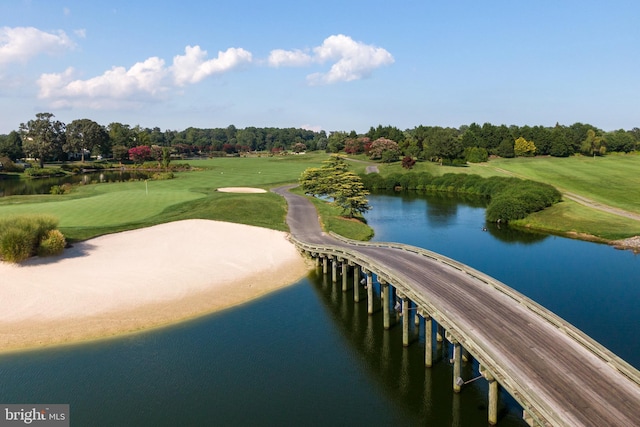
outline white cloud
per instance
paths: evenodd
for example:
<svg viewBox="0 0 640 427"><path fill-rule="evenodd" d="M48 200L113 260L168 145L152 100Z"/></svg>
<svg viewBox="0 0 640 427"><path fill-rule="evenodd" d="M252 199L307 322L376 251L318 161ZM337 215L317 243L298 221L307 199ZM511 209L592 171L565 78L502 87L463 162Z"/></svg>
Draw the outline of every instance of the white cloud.
<svg viewBox="0 0 640 427"><path fill-rule="evenodd" d="M126 105L137 105L150 98L157 98L169 89L166 82L168 73L161 58L152 57L142 62L138 62L127 70L123 67L114 67L101 75L87 80L74 79L75 73L74 68L68 68L64 73L42 74L37 83L40 88L39 97L43 99L50 99L53 105L58 107L69 106L87 106L91 108L112 108L116 105L120 105L122 100Z"/></svg>
<svg viewBox="0 0 640 427"><path fill-rule="evenodd" d="M308 76L308 80L311 84L328 83L357 80L369 76L373 70L382 66L392 64L394 60L393 56L383 48L367 45L361 42L357 42L347 36L341 35L333 35L324 40L321 46L314 49L316 56L320 62L331 61L335 61L328 73L316 73Z"/></svg>
<svg viewBox="0 0 640 427"><path fill-rule="evenodd" d="M288 66L303 66L308 65L313 62L313 58L308 54L300 50L289 51L281 49L271 50L268 60L269 65L273 67Z"/></svg>
<svg viewBox="0 0 640 427"><path fill-rule="evenodd" d="M172 67L166 67L164 59L153 57L137 63L128 69L124 67L114 67L101 75L86 80L78 79L76 72L72 67L61 73L42 74L37 83L39 87L39 98L48 100L55 107L81 106L96 109L104 109L124 107L138 107L147 101L160 99L176 87L199 82L209 76L231 70L251 61L251 53L243 49L231 48L219 53L217 58L206 60L207 53L198 46L186 46L184 55L175 56Z"/></svg>
<svg viewBox="0 0 640 427"><path fill-rule="evenodd" d="M68 37L64 31L59 31L51 33L42 31L33 27L2 27L0 30L0 65L3 65L15 62L25 62L31 58L43 53L54 54L75 48L75 43Z"/></svg>
<svg viewBox="0 0 640 427"><path fill-rule="evenodd" d="M313 56L301 50L288 50L277 49L271 51L268 62L272 66L302 66L314 63L323 64L329 62L334 62L327 73L314 73L307 76L307 81L311 84L329 84L344 81L358 80L370 76L373 70L382 66L389 65L394 62L393 56L385 49L353 40L351 37L340 34L327 37L321 46L313 48Z"/></svg>
<svg viewBox="0 0 640 427"><path fill-rule="evenodd" d="M190 83L196 83L211 75L223 73L252 62L252 54L241 48L230 48L223 52L219 50L217 58L206 60L207 52L198 46L186 46L184 55L178 55L174 57L171 69L176 84L180 86Z"/></svg>
<svg viewBox="0 0 640 427"><path fill-rule="evenodd" d="M304 124L300 126L301 129L310 130L310 131L319 132L323 129L322 126L318 125L317 125Z"/></svg>

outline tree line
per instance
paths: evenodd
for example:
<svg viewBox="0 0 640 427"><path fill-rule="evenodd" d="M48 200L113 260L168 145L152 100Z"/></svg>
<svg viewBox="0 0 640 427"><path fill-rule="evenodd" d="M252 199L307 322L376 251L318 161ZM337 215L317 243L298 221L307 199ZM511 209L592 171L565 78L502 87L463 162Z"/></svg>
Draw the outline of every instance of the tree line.
<svg viewBox="0 0 640 427"><path fill-rule="evenodd" d="M609 152L631 152L640 148L640 129L605 131L589 124L578 123L568 126L557 124L553 127L535 126L495 125L490 123L463 125L458 128L420 125L411 129L401 130L397 127L379 125L362 134L352 131L319 132L298 128L250 127L239 129L232 125L225 128L200 128L190 127L181 131L146 128L115 122L105 126L89 119L77 119L68 124L59 122L52 113L37 113L36 118L20 124L19 129L6 135L0 135L0 156L11 159L34 158L42 162L47 161L85 160L85 155L125 160L131 157L130 150L136 147L170 147L172 154L186 157L200 155L226 155L247 152L315 151L324 150L331 153L366 154L372 159L387 162L397 161L401 158L438 161L451 163L485 161L492 155L506 157L545 155L564 157L579 153L596 156L604 155Z"/></svg>

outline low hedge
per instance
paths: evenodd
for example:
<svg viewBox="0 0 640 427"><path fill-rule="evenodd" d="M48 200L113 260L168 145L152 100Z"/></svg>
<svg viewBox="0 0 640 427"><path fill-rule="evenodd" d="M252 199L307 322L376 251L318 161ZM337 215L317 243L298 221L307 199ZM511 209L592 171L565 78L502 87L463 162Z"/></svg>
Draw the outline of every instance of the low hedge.
<svg viewBox="0 0 640 427"><path fill-rule="evenodd" d="M0 259L7 262L19 263L34 255L39 254L43 256L48 255L60 254L66 245L66 241L63 235L56 229L58 222L55 217L48 215L25 215L23 216L13 216L0 219Z"/></svg>
<svg viewBox="0 0 640 427"><path fill-rule="evenodd" d="M368 191L383 190L413 190L450 193L486 197L490 199L485 215L487 220L493 222L505 222L526 217L529 214L543 209L561 200L561 195L559 191L550 185L529 180L524 180L517 178L495 177L484 178L474 174L447 174L440 176L434 176L427 172L419 173L410 172L405 174L396 173L383 177L376 173L361 175L364 186Z"/></svg>

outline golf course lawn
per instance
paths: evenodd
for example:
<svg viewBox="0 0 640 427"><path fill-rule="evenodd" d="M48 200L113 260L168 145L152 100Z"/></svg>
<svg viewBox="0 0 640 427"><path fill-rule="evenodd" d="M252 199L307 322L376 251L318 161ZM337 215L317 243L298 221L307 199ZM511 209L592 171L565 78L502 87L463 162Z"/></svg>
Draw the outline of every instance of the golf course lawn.
<svg viewBox="0 0 640 427"><path fill-rule="evenodd" d="M121 183L105 183L76 186L70 194L62 195L18 196L0 198L0 216L31 214L50 214L58 218L60 229L70 241L83 240L104 234L185 219L211 219L258 226L283 231L289 229L285 223L286 203L280 196L273 193L223 193L215 190L225 187L254 187L268 189L282 184L297 182L300 175L307 167L320 166L327 157L327 153L314 153L306 155L244 158L223 158L188 161L197 170L175 173L176 178L167 180L132 181ZM361 229L370 230L365 224L348 221L346 234L351 238L371 234ZM350 235L350 229L356 230Z"/></svg>

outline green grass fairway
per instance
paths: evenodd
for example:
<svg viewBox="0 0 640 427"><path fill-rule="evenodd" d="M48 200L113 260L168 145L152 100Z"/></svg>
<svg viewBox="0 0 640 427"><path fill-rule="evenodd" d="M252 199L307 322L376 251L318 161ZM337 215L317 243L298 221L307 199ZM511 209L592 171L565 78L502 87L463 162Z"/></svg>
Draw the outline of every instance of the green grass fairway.
<svg viewBox="0 0 640 427"><path fill-rule="evenodd" d="M329 156L325 153L309 153L311 154L270 157L224 158L190 161L191 165L200 170L178 173L175 179L158 181L154 180L96 184L75 187L73 193L66 195L17 196L0 199L0 216L33 213L45 213L53 215L59 219L60 229L70 241L82 240L99 235L173 221L192 218L210 219L259 226L283 231L289 229L285 223L286 201L274 193L223 193L215 190L224 187L255 187L267 189L283 184L296 182L303 171L309 167L318 167ZM371 235L371 229L361 223L345 228L343 222L336 218L327 220L340 225L335 231L341 232L348 237L357 238L362 235ZM326 215L333 215L338 213L327 210Z"/></svg>
<svg viewBox="0 0 640 427"><path fill-rule="evenodd" d="M286 204L280 197L272 193L250 194L224 193L217 192L216 188L241 186L258 187L267 189L285 183L296 182L303 170L311 166L318 166L327 156L323 153L305 155L252 158L224 158L189 162L200 170L189 172L177 173L175 179L159 181L152 180L97 184L76 187L72 193L67 195L19 196L0 199L0 216L30 213L47 213L58 217L61 231L71 240L80 240L102 234L170 221L191 218L213 219L261 226L281 230L287 229L284 219Z"/></svg>
<svg viewBox="0 0 640 427"><path fill-rule="evenodd" d="M575 193L601 203L626 210L631 212L640 213L640 155L634 154L619 154L615 153L602 157L574 156L567 158L525 158L492 160L486 164L488 168L492 169L497 173L508 171L518 176L551 184L560 190Z"/></svg>

